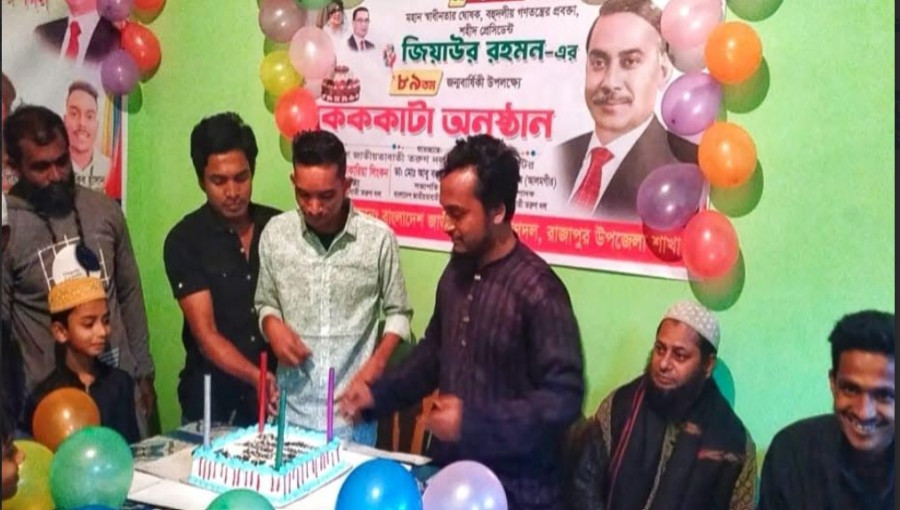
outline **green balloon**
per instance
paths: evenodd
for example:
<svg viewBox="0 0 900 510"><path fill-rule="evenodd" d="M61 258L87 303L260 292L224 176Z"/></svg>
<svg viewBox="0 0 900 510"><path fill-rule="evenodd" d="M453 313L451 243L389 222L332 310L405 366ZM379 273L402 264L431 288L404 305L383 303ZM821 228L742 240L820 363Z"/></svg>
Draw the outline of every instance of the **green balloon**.
<svg viewBox="0 0 900 510"><path fill-rule="evenodd" d="M50 491L57 508L69 509L92 505L103 505L114 508L120 508L127 496L132 481L134 464L130 448L120 434L110 428L102 427L85 427L65 439L57 449L50 467Z"/></svg>
<svg viewBox="0 0 900 510"><path fill-rule="evenodd" d="M212 501L206 510L274 510L273 505L263 496L253 491L245 489L236 489L225 492Z"/></svg>
<svg viewBox="0 0 900 510"><path fill-rule="evenodd" d="M307 9L317 9L322 8L329 4L333 0L299 0L300 6Z"/></svg>

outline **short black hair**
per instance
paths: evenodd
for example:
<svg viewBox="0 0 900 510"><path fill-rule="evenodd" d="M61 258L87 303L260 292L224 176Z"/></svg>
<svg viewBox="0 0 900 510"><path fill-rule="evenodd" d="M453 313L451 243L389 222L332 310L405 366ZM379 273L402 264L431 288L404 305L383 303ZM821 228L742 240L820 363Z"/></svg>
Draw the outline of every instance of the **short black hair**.
<svg viewBox="0 0 900 510"><path fill-rule="evenodd" d="M223 112L202 119L193 129L191 135L191 157L198 179L202 181L209 156L236 150L242 151L250 166L251 174L255 173L255 165L258 152L258 146L253 132L249 125L245 124L239 115L233 112Z"/></svg>
<svg viewBox="0 0 900 510"><path fill-rule="evenodd" d="M619 13L631 13L640 17L649 23L656 31L660 36L663 51L667 51L667 45L661 34L661 22L662 10L651 2L651 0L607 0L601 5L597 16L594 20L588 33L585 45L585 52L590 51L590 40L595 27L601 17Z"/></svg>
<svg viewBox="0 0 900 510"><path fill-rule="evenodd" d="M346 175L347 159L345 147L341 140L332 132L324 130L312 130L299 133L292 140L292 162L294 167L301 166L313 166L336 165L338 177L344 179Z"/></svg>
<svg viewBox="0 0 900 510"><path fill-rule="evenodd" d="M84 92L93 97L96 102L98 98L98 92L96 88L89 83L85 81L78 80L71 83L68 89L67 98L74 92L76 91L80 91Z"/></svg>
<svg viewBox="0 0 900 510"><path fill-rule="evenodd" d="M357 8L353 10L351 19L354 20L356 19L357 13L362 12L364 12L369 13L369 9L365 7L357 7Z"/></svg>
<svg viewBox="0 0 900 510"><path fill-rule="evenodd" d="M829 336L828 340L831 346L832 368L833 373L837 371L841 354L846 351L856 350L879 353L893 359L895 355L895 317L893 313L873 310L865 310L846 315L838 321Z"/></svg>
<svg viewBox="0 0 900 510"><path fill-rule="evenodd" d="M474 168L478 181L474 192L486 211L502 205L506 207L504 221L508 222L512 220L515 211L520 175L520 157L517 151L500 140L486 134L481 134L458 140L445 157L443 167L439 173L440 179L458 170Z"/></svg>
<svg viewBox="0 0 900 510"><path fill-rule="evenodd" d="M52 314L50 318L51 323L58 322L66 326L68 325L68 320L74 308L69 309L65 310Z"/></svg>
<svg viewBox="0 0 900 510"><path fill-rule="evenodd" d="M46 146L61 138L65 143L67 149L69 144L69 138L62 119L59 115L46 107L34 105L25 105L15 109L7 118L3 125L3 133L4 147L10 162L14 168L21 168L23 154L20 142L27 138L39 146Z"/></svg>

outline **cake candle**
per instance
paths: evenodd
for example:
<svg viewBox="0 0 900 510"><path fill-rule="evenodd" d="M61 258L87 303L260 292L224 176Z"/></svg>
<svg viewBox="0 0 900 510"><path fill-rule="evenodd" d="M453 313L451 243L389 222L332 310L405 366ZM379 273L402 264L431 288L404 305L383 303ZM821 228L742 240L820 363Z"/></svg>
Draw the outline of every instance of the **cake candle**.
<svg viewBox="0 0 900 510"><path fill-rule="evenodd" d="M279 388L279 394L280 394L277 425L276 454L275 463L275 469L280 470L282 466L286 418L286 401L287 393L285 388Z"/></svg>
<svg viewBox="0 0 900 510"><path fill-rule="evenodd" d="M211 416L211 374L204 374L204 404L203 427L203 444L204 448L208 448L210 444Z"/></svg>
<svg viewBox="0 0 900 510"><path fill-rule="evenodd" d="M258 400L258 433L263 435L266 418L266 407L268 399L267 390L267 352L264 351L260 353L259 367Z"/></svg>
<svg viewBox="0 0 900 510"><path fill-rule="evenodd" d="M333 406L335 378L335 371L334 367L330 367L328 373L327 395L326 406L326 438L327 442L331 442L333 438L333 417L334 411Z"/></svg>

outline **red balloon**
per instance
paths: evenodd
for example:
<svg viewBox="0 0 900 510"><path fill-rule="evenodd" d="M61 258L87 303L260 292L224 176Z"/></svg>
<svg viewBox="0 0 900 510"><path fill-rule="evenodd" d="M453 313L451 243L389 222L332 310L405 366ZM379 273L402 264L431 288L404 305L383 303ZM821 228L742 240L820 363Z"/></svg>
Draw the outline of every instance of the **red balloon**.
<svg viewBox="0 0 900 510"><path fill-rule="evenodd" d="M278 99L274 113L277 126L282 135L287 139L291 139L297 134L304 131L317 129L318 123L318 109L315 99L309 91L301 87L297 87L286 92Z"/></svg>
<svg viewBox="0 0 900 510"><path fill-rule="evenodd" d="M122 47L135 61L141 74L146 75L153 72L159 65L161 58L161 51L159 42L157 38L150 29L138 23L132 22L128 22L121 31L121 43Z"/></svg>
<svg viewBox="0 0 900 510"><path fill-rule="evenodd" d="M739 244L736 232L728 219L720 213L707 210L698 213L689 221L682 234L682 256L684 264L692 277L703 279L711 279L723 276L729 272L737 261L739 253Z"/></svg>
<svg viewBox="0 0 900 510"><path fill-rule="evenodd" d="M162 9L165 3L165 0L134 0L134 8L137 10L155 12Z"/></svg>

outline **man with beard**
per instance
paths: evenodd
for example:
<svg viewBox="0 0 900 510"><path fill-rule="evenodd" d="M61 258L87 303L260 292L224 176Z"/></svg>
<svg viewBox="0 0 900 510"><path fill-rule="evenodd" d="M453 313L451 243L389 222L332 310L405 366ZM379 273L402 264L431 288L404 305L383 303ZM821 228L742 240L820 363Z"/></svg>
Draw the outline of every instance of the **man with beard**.
<svg viewBox="0 0 900 510"><path fill-rule="evenodd" d="M766 456L762 471L759 510L893 510L895 497L894 458L895 366L895 317L893 313L869 310L846 315L836 325L830 335L832 365L829 376L833 402L833 413L801 420L785 428L775 436Z"/></svg>
<svg viewBox="0 0 900 510"><path fill-rule="evenodd" d="M557 150L557 161L561 178L562 199L578 214L612 220L631 222L640 222L636 207L637 191L644 179L658 166L683 161L696 162L697 146L668 133L654 115L657 95L664 90L672 74L672 64L660 32L661 10L650 0L608 0L602 4L587 37L584 97L594 123L592 130L563 143Z"/></svg>
<svg viewBox="0 0 900 510"><path fill-rule="evenodd" d="M605 399L580 433L577 462L571 495L573 508L580 510L699 510L752 509L754 501L754 486L756 471L755 446L749 434L711 378L720 337L717 319L710 311L693 301L679 301L669 308L658 327L655 341L644 375L617 389Z"/></svg>
<svg viewBox="0 0 900 510"><path fill-rule="evenodd" d="M544 260L518 240L512 226L520 175L520 160L515 150L489 135L478 135L459 142L447 155L440 175L440 202L444 213L443 228L453 242L453 255L438 284L434 311L423 337L407 358L372 385L353 385L338 401L344 416L381 416L413 405L435 390L439 391L433 408L425 417L425 426L433 436L427 451L438 467L459 460L477 460L492 470L502 481L511 509L559 509L563 503L560 449L564 432L580 413L584 392L583 361L579 330L565 286Z"/></svg>
<svg viewBox="0 0 900 510"><path fill-rule="evenodd" d="M68 275L66 264L55 262L73 257L86 267L97 268L94 275L102 279L107 291L111 333L107 350L98 359L125 370L136 380L137 419L143 437L146 433L147 420L156 403L153 385L154 366L149 352L147 324L140 279L124 217L119 206L106 196L75 184L69 152L67 133L62 119L49 109L38 106L24 106L14 111L6 120L3 135L10 163L21 175L19 182L11 189L9 199L9 222L13 232L3 257L2 292L2 318L11 321L13 339L20 344L24 359L26 390L30 391L54 369L54 342L51 332L47 298L50 287Z"/></svg>

